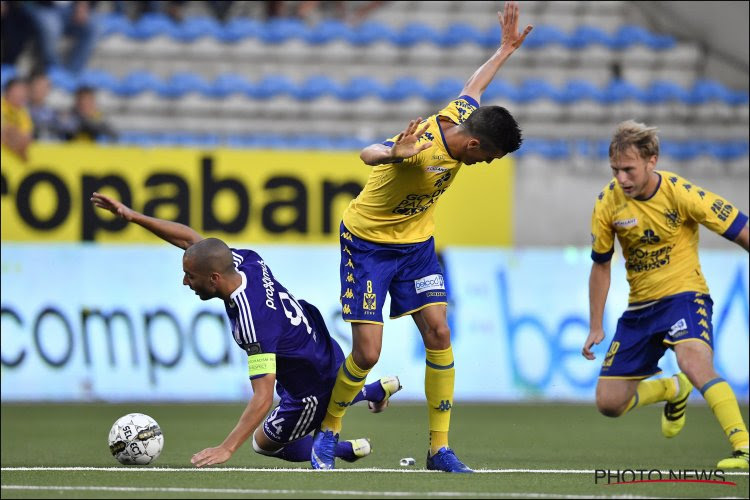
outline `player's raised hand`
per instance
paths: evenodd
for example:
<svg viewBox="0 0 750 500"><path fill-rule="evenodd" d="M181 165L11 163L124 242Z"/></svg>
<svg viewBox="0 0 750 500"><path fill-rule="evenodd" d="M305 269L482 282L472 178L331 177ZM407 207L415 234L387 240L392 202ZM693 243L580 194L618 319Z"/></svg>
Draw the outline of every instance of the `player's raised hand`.
<svg viewBox="0 0 750 500"><path fill-rule="evenodd" d="M432 141L427 141L418 145L418 140L428 129L430 123L426 123L419 131L418 129L422 119L421 117L415 120L411 120L404 131L398 136L391 149L391 156L398 158L409 158L419 153L432 146Z"/></svg>
<svg viewBox="0 0 750 500"><path fill-rule="evenodd" d="M497 13L502 31L502 37L501 46L510 50L514 50L520 47L527 36L534 27L531 25L527 25L523 32L519 34L518 28L519 14L519 9L518 2L510 0L505 2L503 11Z"/></svg>
<svg viewBox="0 0 750 500"><path fill-rule="evenodd" d="M594 345L598 345L604 339L605 335L603 330L599 329L592 329L589 334L585 342L582 350L582 354L585 358L589 360L593 360L596 358L594 354L591 349Z"/></svg>
<svg viewBox="0 0 750 500"><path fill-rule="evenodd" d="M107 210L120 217L128 221L131 221L133 217L134 211L122 203L98 192L94 192L91 198L91 202L97 207Z"/></svg>
<svg viewBox="0 0 750 500"><path fill-rule="evenodd" d="M229 450L221 446L216 447L207 448L193 455L191 459L191 463L198 468L208 466L220 464L225 462L231 458L232 454Z"/></svg>

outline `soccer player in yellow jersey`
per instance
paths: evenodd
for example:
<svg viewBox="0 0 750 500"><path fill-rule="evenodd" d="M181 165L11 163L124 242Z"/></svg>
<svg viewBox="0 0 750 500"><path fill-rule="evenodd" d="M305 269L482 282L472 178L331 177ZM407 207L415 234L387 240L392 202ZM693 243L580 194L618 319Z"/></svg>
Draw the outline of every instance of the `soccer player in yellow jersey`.
<svg viewBox="0 0 750 500"><path fill-rule="evenodd" d="M448 430L453 399L455 372L446 312L447 298L442 272L436 256L432 234L435 203L455 179L462 164L488 163L518 149L521 143L521 134L516 122L507 110L498 106L479 106L481 95L502 65L522 43L533 27L527 26L521 34L518 29L519 8L516 2L506 2L503 13L498 14L503 33L500 47L467 81L459 97L427 120L412 120L403 132L381 144L374 144L362 150L360 158L373 168L365 187L344 212L341 227L341 297L343 318L352 324L353 350L341 366L320 432L316 436L311 455L312 467L318 469L334 469L333 451L346 409L364 383L366 376L379 359L382 344L383 322L381 310L386 293L391 295L391 318L411 315L421 333L426 350L425 392L428 405L430 446L427 456L427 469L451 472L472 472L448 447Z"/></svg>
<svg viewBox="0 0 750 500"><path fill-rule="evenodd" d="M602 365L596 391L596 404L601 413L610 417L617 417L641 406L666 401L661 421L663 435L668 438L677 435L684 425L687 400L694 386L699 389L725 432L734 450L732 456L718 462L718 469L748 468L748 433L732 389L716 372L713 365L712 301L701 269L698 256L699 223L748 250L749 244L748 217L727 200L702 188L671 172L654 170L660 153L656 128L632 121L625 121L617 127L609 148L610 163L614 178L598 196L592 216L592 267L589 284L590 304L590 332L582 351L584 357L593 360L592 346L604 340L602 319L610 282L610 265L616 235L622 249L630 288L629 305L618 322L616 331ZM672 377L644 380L660 372L658 362L668 348L674 350L681 372Z"/></svg>

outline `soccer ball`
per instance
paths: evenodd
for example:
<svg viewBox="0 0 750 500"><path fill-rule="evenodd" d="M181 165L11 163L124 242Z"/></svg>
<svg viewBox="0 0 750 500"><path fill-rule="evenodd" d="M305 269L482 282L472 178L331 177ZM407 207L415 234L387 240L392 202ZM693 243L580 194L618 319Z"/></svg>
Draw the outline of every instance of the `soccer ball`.
<svg viewBox="0 0 750 500"><path fill-rule="evenodd" d="M113 425L109 433L109 447L112 454L120 463L127 465L146 465L157 459L163 448L164 439L160 427L154 419L147 415L139 413L132 413L119 418Z"/></svg>

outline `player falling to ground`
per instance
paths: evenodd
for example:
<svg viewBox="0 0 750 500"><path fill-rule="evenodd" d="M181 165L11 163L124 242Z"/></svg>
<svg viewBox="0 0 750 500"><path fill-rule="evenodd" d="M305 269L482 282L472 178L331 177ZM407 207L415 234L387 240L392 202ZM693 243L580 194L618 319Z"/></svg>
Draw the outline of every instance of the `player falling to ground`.
<svg viewBox="0 0 750 500"><path fill-rule="evenodd" d="M677 435L684 425L687 400L694 386L698 388L715 415L733 447L733 455L719 462L717 468L748 468L748 433L732 389L715 371L713 364L712 302L698 259L699 223L748 250L748 217L728 201L671 172L654 170L660 153L656 128L632 121L626 121L617 126L608 152L614 178L599 195L592 215L592 267L589 284L590 302L590 332L581 353L589 360L596 359L590 348L604 339L602 319L610 282L610 267L615 234L623 251L630 290L628 307L618 322L616 331L602 365L596 391L596 401L599 412L614 418L641 406L666 401L661 422L663 436L670 437ZM681 373L669 378L644 380L660 372L657 363L668 347L674 350Z"/></svg>
<svg viewBox="0 0 750 500"><path fill-rule="evenodd" d="M267 264L253 250L231 249L222 241L214 238L205 239L189 227L178 223L146 216L105 195L94 193L91 199L95 206L105 209L130 222L136 223L168 242L185 250L183 257L184 285L188 286L203 300L218 298L223 299L235 342L246 352L253 395L234 429L219 446L205 449L195 454L190 461L198 468L226 462L252 434L254 450L258 453L294 462L309 461L312 444L311 433L322 421L339 366L344 358L343 351L329 333L318 309L303 300L298 300L276 280ZM401 388L397 377L385 377L368 385L356 395L353 402L368 400L372 412L380 412L387 406L389 398ZM356 439L339 443L335 449L335 456L351 462L370 454L371 448L368 439ZM281 402L269 415L273 403L274 382Z"/></svg>
<svg viewBox="0 0 750 500"><path fill-rule="evenodd" d="M391 299L390 318L412 315L426 347L425 392L428 405L430 442L426 468L450 472L472 472L448 446L450 414L453 403L455 370L446 310L448 300L432 237L434 205L454 180L463 164L488 163L518 149L521 143L521 133L515 120L507 110L499 106L478 106L481 96L499 69L522 43L533 27L528 26L519 35L518 28L519 9L516 2L506 2L503 13L498 15L502 29L502 41L498 50L469 78L459 96L436 114L423 121L412 120L403 132L385 142L367 147L359 154L364 163L373 167L366 185L344 212L341 227L341 297L343 318L352 325L353 350L340 369L320 432L316 434L311 463L316 469L331 469L335 467L334 452L346 408L352 403L381 353L383 330L382 306L387 292Z"/></svg>

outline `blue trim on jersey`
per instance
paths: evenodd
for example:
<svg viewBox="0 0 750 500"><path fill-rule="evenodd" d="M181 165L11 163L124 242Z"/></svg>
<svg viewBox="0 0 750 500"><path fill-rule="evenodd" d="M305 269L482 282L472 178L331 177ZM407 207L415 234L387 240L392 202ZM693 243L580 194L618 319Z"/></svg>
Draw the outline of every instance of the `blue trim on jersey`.
<svg viewBox="0 0 750 500"><path fill-rule="evenodd" d="M716 378L708 382L701 388L700 389L701 394L704 395L707 390L711 387L717 384L725 381L723 378L719 377Z"/></svg>
<svg viewBox="0 0 750 500"><path fill-rule="evenodd" d="M426 363L428 367L439 370L445 370L450 369L454 367L454 362L453 362L449 365L440 365L433 363L426 359Z"/></svg>
<svg viewBox="0 0 750 500"><path fill-rule="evenodd" d="M653 194L652 194L646 198L633 198L637 201L647 201L654 197L659 191L662 179L661 173L657 172L656 173L659 178L657 186Z"/></svg>
<svg viewBox="0 0 750 500"><path fill-rule="evenodd" d="M724 237L730 240L730 241L734 241L747 223L748 221L748 216L741 212L739 212L733 223L730 226L722 235Z"/></svg>
<svg viewBox="0 0 750 500"><path fill-rule="evenodd" d="M467 95L462 95L458 97L458 99L462 99L466 101L470 104L478 108L479 107L479 103L472 97Z"/></svg>
<svg viewBox="0 0 750 500"><path fill-rule="evenodd" d="M367 377L357 377L350 373L346 366L345 362L341 365L345 375L351 380L355 382L359 382L363 381Z"/></svg>
<svg viewBox="0 0 750 500"><path fill-rule="evenodd" d="M614 245L611 250L606 253L599 253L592 250L591 254L591 258L594 262L601 263L610 261L613 255L614 251Z"/></svg>
<svg viewBox="0 0 750 500"><path fill-rule="evenodd" d="M384 141L380 144L382 144L386 146L391 147L395 144L394 143L393 141L386 140L388 141ZM390 162L393 163L399 163L403 162L403 159L401 159L396 161Z"/></svg>
<svg viewBox="0 0 750 500"><path fill-rule="evenodd" d="M438 128L440 132L443 143L445 147L446 151L453 160L459 161L453 155L449 149L449 148L446 141L442 127L439 120L440 115L437 115L435 118Z"/></svg>

